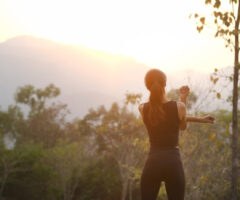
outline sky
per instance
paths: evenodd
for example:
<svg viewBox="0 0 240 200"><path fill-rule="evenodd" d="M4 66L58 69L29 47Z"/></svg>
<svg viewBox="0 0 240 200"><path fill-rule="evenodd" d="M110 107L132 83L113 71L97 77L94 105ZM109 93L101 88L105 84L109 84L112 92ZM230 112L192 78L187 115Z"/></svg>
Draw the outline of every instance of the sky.
<svg viewBox="0 0 240 200"><path fill-rule="evenodd" d="M204 4L205 0L173 0L169 1L153 0L56 0L0 0L0 42L3 42L13 37L20 35L30 35L38 37L45 38L62 43L83 45L89 48L132 57L138 61L143 62L152 67L160 68L165 71L174 71L187 69L209 73L214 71L214 69L233 65L233 54L225 47L223 39L214 39L214 29L208 28L200 34L196 31L196 26L194 21L189 19L189 15L197 12L205 14L209 12L208 8Z"/></svg>

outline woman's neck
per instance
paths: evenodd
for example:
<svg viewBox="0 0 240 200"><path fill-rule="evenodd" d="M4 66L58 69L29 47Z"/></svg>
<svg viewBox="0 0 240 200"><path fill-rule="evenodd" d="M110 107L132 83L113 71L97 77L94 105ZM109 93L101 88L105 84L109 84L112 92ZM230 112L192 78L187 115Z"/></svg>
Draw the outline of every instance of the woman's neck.
<svg viewBox="0 0 240 200"><path fill-rule="evenodd" d="M161 103L165 103L169 101L165 96L163 99L163 102Z"/></svg>

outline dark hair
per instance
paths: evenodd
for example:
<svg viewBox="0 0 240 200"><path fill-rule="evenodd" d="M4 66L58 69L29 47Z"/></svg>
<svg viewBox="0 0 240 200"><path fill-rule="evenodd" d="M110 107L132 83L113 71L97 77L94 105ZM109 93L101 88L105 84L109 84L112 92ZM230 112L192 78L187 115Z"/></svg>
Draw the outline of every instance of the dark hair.
<svg viewBox="0 0 240 200"><path fill-rule="evenodd" d="M156 126L158 122L164 120L165 118L165 114L162 105L165 93L166 79L166 75L160 70L156 69L152 69L148 71L145 76L145 84L147 88L150 92L149 103L150 103L149 112L148 114L149 120L152 126Z"/></svg>

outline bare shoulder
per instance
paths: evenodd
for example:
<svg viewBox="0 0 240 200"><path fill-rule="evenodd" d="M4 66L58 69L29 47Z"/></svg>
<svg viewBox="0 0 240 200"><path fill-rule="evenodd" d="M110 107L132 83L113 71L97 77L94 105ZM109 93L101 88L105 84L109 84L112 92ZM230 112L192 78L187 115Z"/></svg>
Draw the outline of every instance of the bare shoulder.
<svg viewBox="0 0 240 200"><path fill-rule="evenodd" d="M143 117L143 111L144 103L140 103L142 104L139 104L138 109L142 117Z"/></svg>
<svg viewBox="0 0 240 200"><path fill-rule="evenodd" d="M180 101L177 101L177 105L178 109L186 109L186 107L184 103Z"/></svg>
<svg viewBox="0 0 240 200"><path fill-rule="evenodd" d="M178 114L180 121L186 114L186 107L184 103L179 101L177 101L177 106Z"/></svg>
<svg viewBox="0 0 240 200"><path fill-rule="evenodd" d="M144 103L140 103L142 104L139 104L138 109L141 113L143 110Z"/></svg>

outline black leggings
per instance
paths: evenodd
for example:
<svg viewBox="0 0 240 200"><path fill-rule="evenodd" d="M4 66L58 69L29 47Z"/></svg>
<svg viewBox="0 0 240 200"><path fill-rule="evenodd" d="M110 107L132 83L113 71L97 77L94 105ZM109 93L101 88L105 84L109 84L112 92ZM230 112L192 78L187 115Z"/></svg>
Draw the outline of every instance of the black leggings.
<svg viewBox="0 0 240 200"><path fill-rule="evenodd" d="M141 176L141 200L156 200L162 181L166 182L165 183L167 194L169 200L184 200L185 184L185 177L183 168L181 158L179 150L163 150L153 151L149 153L147 160L144 167L143 172Z"/></svg>

